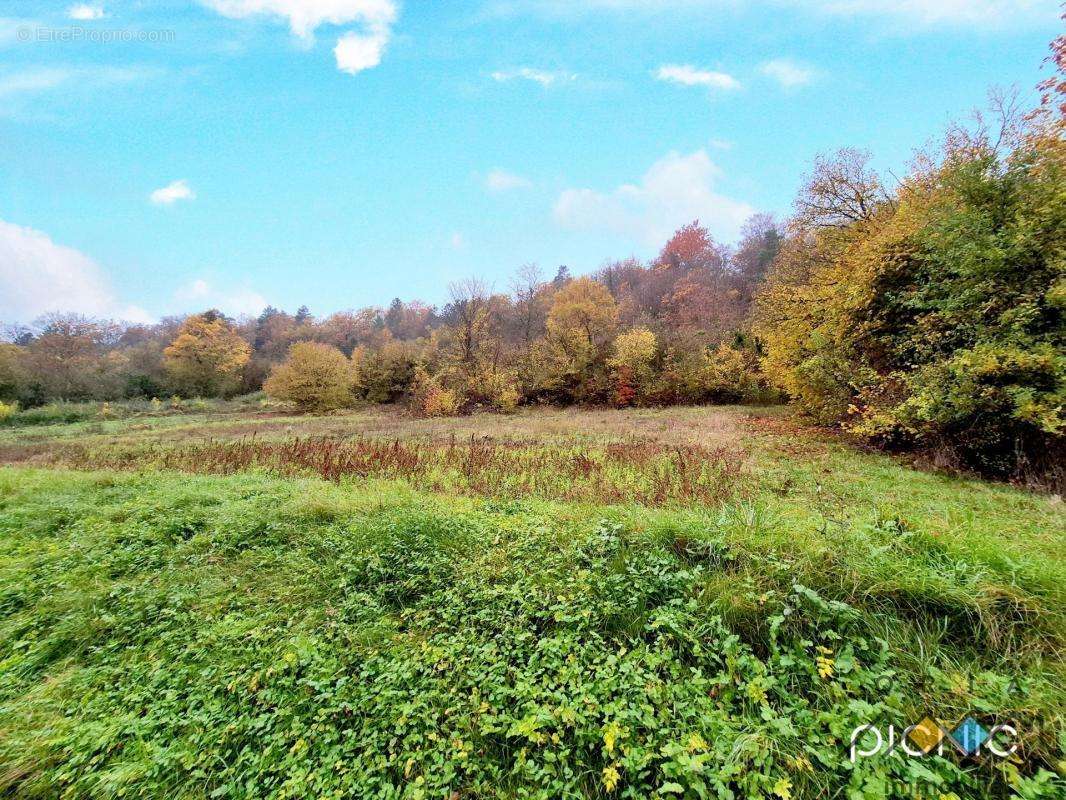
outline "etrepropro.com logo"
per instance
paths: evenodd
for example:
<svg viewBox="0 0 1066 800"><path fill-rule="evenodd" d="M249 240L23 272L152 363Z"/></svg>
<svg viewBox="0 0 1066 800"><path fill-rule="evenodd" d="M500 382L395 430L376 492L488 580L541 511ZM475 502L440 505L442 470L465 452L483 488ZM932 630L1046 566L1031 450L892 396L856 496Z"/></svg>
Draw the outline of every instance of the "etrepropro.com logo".
<svg viewBox="0 0 1066 800"><path fill-rule="evenodd" d="M908 757L920 758L933 754L943 756L945 752L953 752L964 757L977 757L988 755L997 758L1007 758L1016 752L1018 732L1013 725L1006 723L992 724L987 727L972 716L968 716L956 725L944 725L928 717L915 724L899 729L890 724L885 730L873 724L858 725L852 732L848 758L853 764L860 758L888 755L898 751Z"/></svg>

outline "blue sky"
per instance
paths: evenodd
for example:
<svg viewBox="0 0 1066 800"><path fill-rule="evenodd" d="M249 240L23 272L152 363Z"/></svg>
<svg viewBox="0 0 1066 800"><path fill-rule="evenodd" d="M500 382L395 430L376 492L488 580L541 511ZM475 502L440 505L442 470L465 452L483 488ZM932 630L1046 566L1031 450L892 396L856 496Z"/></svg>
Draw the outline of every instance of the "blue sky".
<svg viewBox="0 0 1066 800"><path fill-rule="evenodd" d="M266 302L292 310L304 302L317 314L389 301L394 296L442 302L448 281L477 274L503 289L519 264L537 261L549 275L562 263L577 273L591 271L606 259L652 255L673 228L698 216L722 242L732 241L747 214L763 210L785 218L803 172L817 153L848 145L870 149L880 168L902 174L912 153L985 99L988 87L1017 85L1030 106L1048 42L1061 31L1056 0L483 0L436 2L376 0L94 0L58 3L6 0L0 8L0 286L0 321L26 321L51 308L140 320L217 305L230 313L256 313Z"/></svg>

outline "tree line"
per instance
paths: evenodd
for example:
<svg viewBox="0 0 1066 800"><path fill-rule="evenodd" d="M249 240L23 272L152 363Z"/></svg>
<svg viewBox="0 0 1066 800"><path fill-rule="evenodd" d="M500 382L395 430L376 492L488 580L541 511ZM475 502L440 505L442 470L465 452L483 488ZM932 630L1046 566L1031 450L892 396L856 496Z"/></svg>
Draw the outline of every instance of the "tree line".
<svg viewBox="0 0 1066 800"><path fill-rule="evenodd" d="M950 127L939 146L918 153L906 174L890 183L871 168L868 154L850 148L816 160L797 195L794 215L781 225L765 214L750 219L735 247L722 246L696 221L679 229L653 259L607 262L594 274L573 278L565 266L549 279L533 264L520 267L505 292L474 279L454 283L442 308L413 301L313 317L305 307L292 314L270 307L256 318L232 320L215 310L149 325L124 326L72 315L51 315L0 345L0 396L30 406L56 399L93 400L167 395L224 396L259 390L308 410L331 410L358 402L406 402L419 415L452 415L486 407L508 412L523 404L663 405L681 403L760 403L787 399L819 423L839 426L882 446L927 452L942 464L1008 477L1057 475L1062 482L1066 329L1062 321L1066 304L1066 47L1062 36L1051 45L1056 75L1042 84L1042 103L1024 114L1010 95L994 95L991 116Z"/></svg>
<svg viewBox="0 0 1066 800"><path fill-rule="evenodd" d="M263 389L307 409L326 410L359 401L413 403L419 413L462 413L481 406L509 410L521 403L574 403L612 405L753 401L777 397L758 371L758 345L747 329L756 290L780 247L781 231L768 215L751 218L738 248L720 246L698 222L682 227L649 264L631 260L605 263L594 275L574 277L562 266L550 280L532 263L517 270L507 291L495 291L478 278L450 284L449 301L440 307L395 299L387 308L369 307L315 318L304 306L292 314L269 306L256 318L231 319L216 309L151 325L126 325L69 314L53 314L11 332L10 342L0 346L0 396L30 407L58 399L71 401L170 396L229 396Z"/></svg>

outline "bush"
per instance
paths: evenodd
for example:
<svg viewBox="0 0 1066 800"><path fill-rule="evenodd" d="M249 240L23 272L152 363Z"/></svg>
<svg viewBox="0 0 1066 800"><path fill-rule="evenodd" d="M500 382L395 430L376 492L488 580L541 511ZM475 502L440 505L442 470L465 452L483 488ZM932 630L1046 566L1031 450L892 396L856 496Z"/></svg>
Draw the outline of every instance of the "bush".
<svg viewBox="0 0 1066 800"><path fill-rule="evenodd" d="M454 392L437 386L424 395L419 405L421 415L427 417L445 417L458 415L460 403Z"/></svg>
<svg viewBox="0 0 1066 800"><path fill-rule="evenodd" d="M273 368L263 388L270 397L291 402L304 411L328 411L348 406L352 403L351 382L351 363L336 347L314 342L301 342L291 346L286 362Z"/></svg>
<svg viewBox="0 0 1066 800"><path fill-rule="evenodd" d="M444 417L458 415L460 408L459 396L454 392L443 388L435 377L429 375L424 368L420 367L416 369L413 385L413 395L415 411L421 417Z"/></svg>
<svg viewBox="0 0 1066 800"><path fill-rule="evenodd" d="M621 407L630 406L645 398L651 381L651 366L657 351L657 340L655 334L647 328L637 327L619 334L613 344L613 356L607 361L614 373L614 405Z"/></svg>
<svg viewBox="0 0 1066 800"><path fill-rule="evenodd" d="M0 400L0 421L6 420L14 415L18 410L18 405L16 402L6 403Z"/></svg>
<svg viewBox="0 0 1066 800"><path fill-rule="evenodd" d="M479 373L475 376L478 386L476 392L472 385L468 397L472 394L496 410L505 413L513 413L519 404L520 396L514 376L501 372L491 371L493 372Z"/></svg>
<svg viewBox="0 0 1066 800"><path fill-rule="evenodd" d="M55 402L22 410L0 418L0 422L7 426L30 426L80 422L86 420L96 418L100 407L93 403L77 403Z"/></svg>
<svg viewBox="0 0 1066 800"><path fill-rule="evenodd" d="M740 339L737 346L719 345L715 350L671 352L668 357L667 364L655 384L652 393L654 401L661 404L692 403L769 403L781 401L780 394L770 386L766 377L759 368L759 360L756 350Z"/></svg>
<svg viewBox="0 0 1066 800"><path fill-rule="evenodd" d="M25 372L22 366L23 349L15 345L6 343L0 343L0 400L14 400L18 398L27 381Z"/></svg>
<svg viewBox="0 0 1066 800"><path fill-rule="evenodd" d="M1045 456L1066 448L1066 328L1064 324L1062 243L1066 222L1066 141L1031 130L1016 139L1013 152L1005 152L982 133L952 132L939 163L923 159L892 198L870 199L868 218L845 222L830 220L806 227L798 218L760 293L757 329L768 346L763 368L805 412L822 422L836 422L879 443L927 451L941 464L976 470L994 476L1032 479L1034 464L1053 462Z"/></svg>
<svg viewBox="0 0 1066 800"><path fill-rule="evenodd" d="M512 381L507 381L498 388L494 396L494 406L499 412L507 414L515 412L519 404L521 397L516 384Z"/></svg>
<svg viewBox="0 0 1066 800"><path fill-rule="evenodd" d="M415 383L416 372L421 359L420 347L416 343L389 339L379 348L356 348L352 355L355 391L357 395L375 403L395 402L410 394Z"/></svg>

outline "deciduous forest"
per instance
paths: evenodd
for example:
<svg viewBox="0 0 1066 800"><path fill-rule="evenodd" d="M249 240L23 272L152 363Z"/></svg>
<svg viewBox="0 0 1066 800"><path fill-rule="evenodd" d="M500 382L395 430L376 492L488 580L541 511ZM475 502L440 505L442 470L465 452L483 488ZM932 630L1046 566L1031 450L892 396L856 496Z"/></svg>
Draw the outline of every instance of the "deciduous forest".
<svg viewBox="0 0 1066 800"><path fill-rule="evenodd" d="M737 242L717 242L699 218L685 223L647 260L607 261L596 269L521 265L506 287L473 278L446 286L448 301L436 306L412 300L334 313L269 307L253 318L230 318L216 308L143 326L57 313L10 331L0 348L0 796L24 799L380 800L969 800L1063 800L1066 783L1066 39L1058 38L1038 103L995 91L986 109L917 151L906 168L877 171L872 154L848 147L812 160L786 219L751 216ZM335 55L373 68L366 41L351 33ZM728 75L675 67L689 82L734 80Z"/></svg>
<svg viewBox="0 0 1066 800"><path fill-rule="evenodd" d="M450 416L485 408L507 413L521 404L573 404L616 407L790 401L819 424L837 426L878 446L924 453L937 465L995 476L1062 484L1065 371L1066 148L1063 141L1063 41L1052 45L1058 75L1043 84L1044 104L1027 113L1010 94L993 94L989 111L948 129L937 147L918 152L904 177L887 179L870 168L869 154L849 148L817 159L805 177L790 220L754 215L735 246L715 242L698 220L679 229L651 261L609 261L590 275L575 276L563 265L550 277L533 263L518 268L506 292L474 278L449 285L449 301L439 308L414 300L314 317L305 306L291 314L269 306L255 319L232 320L214 310L145 327L57 314L11 332L11 342L0 347L0 391L7 413L59 401L228 396L258 391L316 412L359 403L405 403L418 416Z"/></svg>

